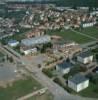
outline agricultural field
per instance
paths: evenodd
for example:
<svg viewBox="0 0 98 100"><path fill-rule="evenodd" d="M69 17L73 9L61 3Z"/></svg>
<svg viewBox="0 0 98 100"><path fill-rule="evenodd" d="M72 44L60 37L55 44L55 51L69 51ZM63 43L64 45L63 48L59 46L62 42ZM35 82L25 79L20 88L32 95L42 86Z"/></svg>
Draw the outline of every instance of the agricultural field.
<svg viewBox="0 0 98 100"><path fill-rule="evenodd" d="M93 41L94 40L90 38L82 35L80 34L78 34L70 30L63 30L61 31L56 31L50 32L52 31L48 32L46 32L50 35L57 35L63 37L64 40L69 40L77 42L77 43L82 44Z"/></svg>

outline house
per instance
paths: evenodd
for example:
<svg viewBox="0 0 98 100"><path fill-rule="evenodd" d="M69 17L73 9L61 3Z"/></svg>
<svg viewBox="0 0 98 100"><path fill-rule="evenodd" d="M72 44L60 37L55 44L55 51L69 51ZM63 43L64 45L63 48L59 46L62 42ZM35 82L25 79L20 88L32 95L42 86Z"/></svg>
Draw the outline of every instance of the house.
<svg viewBox="0 0 98 100"><path fill-rule="evenodd" d="M72 89L77 92L79 92L88 87L89 85L89 79L88 79L84 76L81 74L77 74L74 76L69 78L68 81L68 87Z"/></svg>
<svg viewBox="0 0 98 100"><path fill-rule="evenodd" d="M21 46L20 51L26 55L31 54L37 53L37 48L35 47L22 47Z"/></svg>
<svg viewBox="0 0 98 100"><path fill-rule="evenodd" d="M84 28L91 27L95 25L97 23L95 22L91 22L87 23L83 23L82 26Z"/></svg>
<svg viewBox="0 0 98 100"><path fill-rule="evenodd" d="M8 45L12 47L17 47L15 46L19 45L19 41L15 40L10 40L9 42L8 40Z"/></svg>
<svg viewBox="0 0 98 100"><path fill-rule="evenodd" d="M83 64L87 64L92 62L93 60L93 54L92 54L89 52L82 52L84 53L79 53L81 54L77 56L77 61Z"/></svg>
<svg viewBox="0 0 98 100"><path fill-rule="evenodd" d="M61 74L65 74L69 73L70 70L72 66L71 64L66 62L67 61L63 61L62 63L56 65L56 70L60 72Z"/></svg>

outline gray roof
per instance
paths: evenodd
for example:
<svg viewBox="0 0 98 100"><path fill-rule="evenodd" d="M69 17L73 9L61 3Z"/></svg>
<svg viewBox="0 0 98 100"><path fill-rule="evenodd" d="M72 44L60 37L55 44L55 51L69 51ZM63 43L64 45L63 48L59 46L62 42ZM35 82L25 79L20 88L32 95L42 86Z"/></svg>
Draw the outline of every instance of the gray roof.
<svg viewBox="0 0 98 100"><path fill-rule="evenodd" d="M92 55L92 53L88 51L89 52L84 52L80 53L80 55L79 56L83 58L88 57Z"/></svg>
<svg viewBox="0 0 98 100"><path fill-rule="evenodd" d="M68 80L76 84L79 84L89 79L86 78L86 77L80 74L76 74L75 76L69 78Z"/></svg>
<svg viewBox="0 0 98 100"><path fill-rule="evenodd" d="M28 46L35 46L35 45L47 43L51 41L51 40L50 36L46 35L44 36L36 37L27 39L23 39L21 42L23 45Z"/></svg>
<svg viewBox="0 0 98 100"><path fill-rule="evenodd" d="M63 63L58 64L59 67L63 69L65 69L69 67L72 67L72 64L68 63L65 61L61 62Z"/></svg>

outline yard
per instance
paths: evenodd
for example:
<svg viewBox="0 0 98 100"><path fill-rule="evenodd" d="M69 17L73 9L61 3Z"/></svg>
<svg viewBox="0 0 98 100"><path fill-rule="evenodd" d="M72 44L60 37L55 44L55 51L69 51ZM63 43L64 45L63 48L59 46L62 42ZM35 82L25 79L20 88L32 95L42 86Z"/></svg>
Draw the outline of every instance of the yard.
<svg viewBox="0 0 98 100"><path fill-rule="evenodd" d="M27 78L22 80L19 80L13 83L13 85L11 86L8 85L6 88L0 87L0 100L15 100L20 97L32 92L38 90L39 88L40 90L42 86L34 79L33 79L30 77Z"/></svg>
<svg viewBox="0 0 98 100"><path fill-rule="evenodd" d="M48 30L47 34L52 35L58 35L62 37L63 37L64 40L69 40L74 41L81 44L93 41L93 40L87 37L76 33L71 31L72 30L63 30L61 31L51 31L49 32Z"/></svg>
<svg viewBox="0 0 98 100"><path fill-rule="evenodd" d="M80 32L86 34L93 37L98 38L98 27L88 27L90 28L85 28L78 32Z"/></svg>
<svg viewBox="0 0 98 100"><path fill-rule="evenodd" d="M94 85L96 84L90 83L89 87L80 92L79 95L87 97L96 98L98 98L98 84Z"/></svg>
<svg viewBox="0 0 98 100"><path fill-rule="evenodd" d="M88 77L90 81L89 87L79 93L81 95L87 97L98 98L98 74L96 73L90 73L87 75L85 76Z"/></svg>

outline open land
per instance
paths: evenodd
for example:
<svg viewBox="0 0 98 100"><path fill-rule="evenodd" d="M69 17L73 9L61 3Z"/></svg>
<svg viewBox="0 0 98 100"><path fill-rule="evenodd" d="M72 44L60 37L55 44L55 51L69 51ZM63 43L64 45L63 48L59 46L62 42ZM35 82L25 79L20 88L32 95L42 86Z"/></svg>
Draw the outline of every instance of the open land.
<svg viewBox="0 0 98 100"><path fill-rule="evenodd" d="M41 88L41 86L35 79L31 78L26 78L26 79L15 81L17 82L14 82L12 86L9 86L8 84L7 88L4 88L0 87L0 99L3 100L16 100L18 98L27 94L35 91Z"/></svg>
<svg viewBox="0 0 98 100"><path fill-rule="evenodd" d="M79 31L80 32L84 34L86 34L93 37L98 38L98 27L88 27L90 28L85 28Z"/></svg>
<svg viewBox="0 0 98 100"><path fill-rule="evenodd" d="M64 40L69 40L74 41L81 44L93 41L93 39L87 37L80 34L78 34L70 30L62 30L62 31L48 32L48 34L53 35L58 35L62 37L63 37Z"/></svg>

